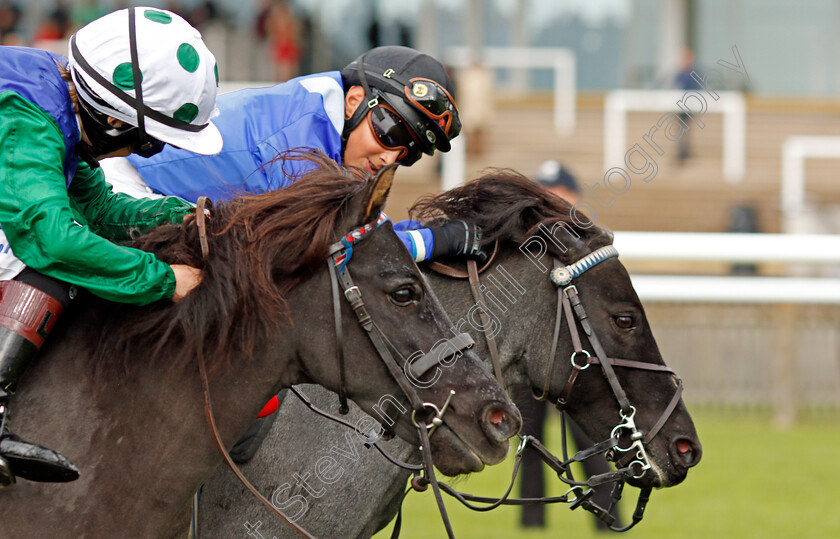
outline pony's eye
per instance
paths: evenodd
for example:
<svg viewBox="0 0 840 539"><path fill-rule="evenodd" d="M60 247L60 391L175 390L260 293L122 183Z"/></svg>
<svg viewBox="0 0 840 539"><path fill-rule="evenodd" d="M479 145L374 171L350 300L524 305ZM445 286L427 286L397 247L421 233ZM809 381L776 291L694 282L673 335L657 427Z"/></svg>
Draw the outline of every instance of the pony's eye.
<svg viewBox="0 0 840 539"><path fill-rule="evenodd" d="M631 316L625 315L622 315L614 317L615 324L621 329L632 329L635 325L634 320Z"/></svg>
<svg viewBox="0 0 840 539"><path fill-rule="evenodd" d="M410 304L415 303L420 300L421 294L418 286L407 285L397 289L389 294L390 301L399 306L406 306Z"/></svg>

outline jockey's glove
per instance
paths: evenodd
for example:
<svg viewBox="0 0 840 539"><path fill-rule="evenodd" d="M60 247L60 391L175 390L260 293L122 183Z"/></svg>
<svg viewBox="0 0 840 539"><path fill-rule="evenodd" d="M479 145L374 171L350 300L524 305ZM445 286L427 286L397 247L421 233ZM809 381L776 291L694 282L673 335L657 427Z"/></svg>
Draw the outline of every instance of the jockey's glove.
<svg viewBox="0 0 840 539"><path fill-rule="evenodd" d="M435 259L443 257L464 256L485 263L488 259L488 254L484 251L481 243L482 235L481 229L477 225L459 221L455 221L436 227L430 227L434 242L430 259Z"/></svg>

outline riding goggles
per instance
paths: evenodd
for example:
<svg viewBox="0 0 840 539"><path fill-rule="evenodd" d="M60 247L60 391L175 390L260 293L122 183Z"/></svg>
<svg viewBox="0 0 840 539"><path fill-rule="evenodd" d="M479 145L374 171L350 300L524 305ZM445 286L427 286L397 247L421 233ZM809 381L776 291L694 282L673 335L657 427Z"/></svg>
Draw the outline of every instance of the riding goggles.
<svg viewBox="0 0 840 539"><path fill-rule="evenodd" d="M433 80L422 78L415 78L409 80L410 86L405 86L405 93L406 99L427 116L444 132L448 139L452 139L458 135L462 127L458 109L452 96L441 86Z"/></svg>
<svg viewBox="0 0 840 539"><path fill-rule="evenodd" d="M396 161L403 166L411 166L423 155L420 147L411 131L396 112L389 106L380 102L378 106L380 111L371 110L367 117L368 124L379 144L389 150L396 150L400 151Z"/></svg>

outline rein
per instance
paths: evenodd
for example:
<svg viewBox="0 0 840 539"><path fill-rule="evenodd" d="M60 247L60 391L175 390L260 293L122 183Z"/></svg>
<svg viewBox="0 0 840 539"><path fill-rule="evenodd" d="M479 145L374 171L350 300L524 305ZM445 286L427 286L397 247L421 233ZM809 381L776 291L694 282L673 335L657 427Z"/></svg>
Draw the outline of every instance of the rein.
<svg viewBox="0 0 840 539"><path fill-rule="evenodd" d="M290 520L282 513L251 484L231 458L223 443L214 419L207 372L203 357L200 357L198 362L205 403L204 408L205 415L211 435L218 449L228 466L234 474L251 493L264 505L287 524L302 537L314 539L314 536ZM206 221L209 212L207 206L213 207L208 197L202 196L197 200L196 209L196 225L198 229L203 259L206 261L209 255L209 250L207 242Z"/></svg>

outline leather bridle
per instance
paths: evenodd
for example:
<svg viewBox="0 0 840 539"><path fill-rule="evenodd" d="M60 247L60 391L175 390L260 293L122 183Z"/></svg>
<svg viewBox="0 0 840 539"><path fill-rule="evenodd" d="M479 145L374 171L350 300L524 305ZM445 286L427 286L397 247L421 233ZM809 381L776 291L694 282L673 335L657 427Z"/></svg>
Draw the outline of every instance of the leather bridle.
<svg viewBox="0 0 840 539"><path fill-rule="evenodd" d="M354 283L347 265L351 258L354 246L389 219L381 212L377 219L346 234L329 247L327 262L330 274L340 378L339 388L340 410L343 415L348 412L343 346L340 289L391 375L403 392L412 409L412 422L417 429L421 444L420 449L423 456L423 466L405 465L419 474L425 473L421 481L432 485L449 537L454 537L440 493L433 466L429 437L444 420L444 415L455 391L450 391L449 397L440 409L433 403L423 401L404 373L403 368L410 369L415 378L419 378L432 367L473 346L474 342L468 333L463 333L440 343L427 353L403 367L395 360L391 350L407 361L376 324L368 312L359 287ZM214 419L206 369L202 358L199 363L205 402L205 415L213 438L225 461L237 477L256 498L303 537L314 537L275 508L244 476L230 457L221 440ZM196 224L198 228L202 255L206 261L209 254L206 229L207 207L210 203L208 197L199 197L196 208ZM424 413L429 409L435 412L429 423L417 423L417 413ZM309 404L299 391L292 389L305 403ZM388 458L397 465L404 465L395 459Z"/></svg>

